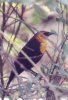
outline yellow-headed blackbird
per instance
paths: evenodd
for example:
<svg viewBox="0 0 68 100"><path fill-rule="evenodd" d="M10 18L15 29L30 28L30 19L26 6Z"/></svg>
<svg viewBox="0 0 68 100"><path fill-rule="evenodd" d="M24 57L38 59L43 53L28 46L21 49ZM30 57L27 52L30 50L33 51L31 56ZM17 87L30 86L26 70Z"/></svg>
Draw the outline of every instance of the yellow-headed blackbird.
<svg viewBox="0 0 68 100"><path fill-rule="evenodd" d="M29 41L22 49L31 59L35 64L39 62L39 61L42 57L45 52L47 45L47 37L53 34L53 33L45 31L39 31L41 32L37 32ZM22 73L24 70L25 69L21 68L19 63L23 64L27 70L32 70L30 69L34 66L28 61L27 57L26 59L25 57L22 53L21 51L18 55L17 59L18 60L14 62L15 67L17 72L18 72L18 74ZM15 75L13 71L11 71L11 72L8 83L7 84L8 87L9 85L13 79L14 79Z"/></svg>

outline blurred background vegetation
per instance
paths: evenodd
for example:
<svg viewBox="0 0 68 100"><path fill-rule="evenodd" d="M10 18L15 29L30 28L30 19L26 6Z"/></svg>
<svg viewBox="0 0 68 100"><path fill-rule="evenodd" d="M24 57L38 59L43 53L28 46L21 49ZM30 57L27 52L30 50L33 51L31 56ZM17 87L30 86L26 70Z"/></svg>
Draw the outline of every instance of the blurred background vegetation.
<svg viewBox="0 0 68 100"><path fill-rule="evenodd" d="M3 99L3 94L5 91L5 95L8 96L9 96L10 100L13 100L13 98L17 98L16 99L20 97L23 99L21 100L34 100L35 97L37 99L35 100L40 100L39 98L43 98L41 100L51 100L52 97L52 99L53 100L63 100L61 97L66 98L68 95L68 1L66 0L14 0L6 0L6 2L0 2L0 26L1 34L4 36L3 43L4 54L7 60L7 61L6 61L4 57L3 61L4 60L4 65L0 65L2 68L0 69L1 77L1 94L0 94L2 97ZM48 80L52 73L54 75L53 78L50 83L51 86L50 89L47 87L47 82L41 80L39 80L40 74L39 76L35 78L36 77L31 76L31 72L28 76L27 81L22 81L23 85L21 84L20 84L16 79L6 91L5 88L11 69L8 63L7 64L8 59L10 59L10 61L15 60L18 54L18 53L21 49L29 40L36 32L40 31L42 30L54 32L56 35L50 38L50 41L52 41L52 44L49 42L48 50L49 54L53 54L51 56L54 61L57 61L57 63L55 63L55 66L53 63L49 57L49 56L45 54L43 58L40 62L42 64L39 64L41 71ZM46 95L46 91L52 95L49 99ZM27 75L25 74L23 75L27 77ZM57 98L54 98L54 94L55 96ZM26 78L23 79L26 80ZM34 78L34 80L31 79ZM8 56L10 55L11 57ZM66 100L68 99L63 99ZM46 58L47 56L47 60ZM21 76L23 76L22 74ZM30 76L30 80L29 78ZM25 91L25 95L24 93ZM31 93L32 92L34 93ZM27 99L24 99L25 98Z"/></svg>

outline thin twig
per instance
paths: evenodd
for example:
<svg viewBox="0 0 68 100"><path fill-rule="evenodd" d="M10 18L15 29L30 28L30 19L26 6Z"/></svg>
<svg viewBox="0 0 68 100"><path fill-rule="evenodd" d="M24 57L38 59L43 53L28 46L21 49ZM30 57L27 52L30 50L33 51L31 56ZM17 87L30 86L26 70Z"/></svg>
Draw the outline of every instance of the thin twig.
<svg viewBox="0 0 68 100"><path fill-rule="evenodd" d="M8 20L8 21L11 15L13 12L14 11L13 8L12 11L10 12L10 14L8 14L8 10L7 13L5 13L6 18L7 17L7 19L5 20L5 23L7 23ZM15 9L17 7L18 4L16 4ZM4 27L6 27L6 24L4 26L3 28L4 28L5 31L5 28ZM9 16L6 16L6 15L9 15ZM11 10L11 9L10 9ZM4 13L4 12L3 12Z"/></svg>
<svg viewBox="0 0 68 100"><path fill-rule="evenodd" d="M24 20L25 19L18 19L17 17L17 19L13 17L8 15L9 14L4 14L7 16L13 19L15 19L19 21L23 22L24 25L30 30L31 30L32 33L35 34L31 27L29 27L31 26L27 24ZM17 12L13 6L12 6L14 10L18 15L20 17L19 13ZM1 9L0 11L2 12ZM4 13L4 12L3 11L3 13Z"/></svg>
<svg viewBox="0 0 68 100"><path fill-rule="evenodd" d="M6 23L5 22L5 16L6 18L5 13L5 3L3 3L3 20L1 28L4 33L4 27Z"/></svg>
<svg viewBox="0 0 68 100"><path fill-rule="evenodd" d="M1 33L0 35L0 71L1 83L2 87L4 87L4 83L3 76L3 62L2 55L3 43L3 37ZM1 95L3 100L4 94L2 93Z"/></svg>
<svg viewBox="0 0 68 100"><path fill-rule="evenodd" d="M66 34L63 40L58 47L61 47L61 50L59 52L58 56L56 60L56 64L58 62L61 51L63 47L68 38L68 34Z"/></svg>
<svg viewBox="0 0 68 100"><path fill-rule="evenodd" d="M16 22L17 24L18 20L15 20L13 21L9 24L8 24L3 28L6 29L12 25Z"/></svg>

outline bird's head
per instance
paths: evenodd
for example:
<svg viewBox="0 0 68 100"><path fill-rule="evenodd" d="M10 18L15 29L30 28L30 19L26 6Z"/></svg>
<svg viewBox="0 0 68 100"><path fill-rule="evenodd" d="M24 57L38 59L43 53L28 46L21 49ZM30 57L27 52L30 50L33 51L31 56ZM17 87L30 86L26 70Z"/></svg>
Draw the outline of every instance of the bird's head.
<svg viewBox="0 0 68 100"><path fill-rule="evenodd" d="M43 35L48 37L49 36L53 35L55 33L46 31L40 31L39 33L43 34Z"/></svg>
<svg viewBox="0 0 68 100"><path fill-rule="evenodd" d="M35 35L35 37L40 44L40 52L43 53L45 52L47 45L47 37L53 34L55 34L50 32L44 31L40 31L36 33L38 34Z"/></svg>
<svg viewBox="0 0 68 100"><path fill-rule="evenodd" d="M46 31L39 31L38 33L37 31L36 38L37 40L41 42L45 41L47 38L48 37L54 34L54 33Z"/></svg>

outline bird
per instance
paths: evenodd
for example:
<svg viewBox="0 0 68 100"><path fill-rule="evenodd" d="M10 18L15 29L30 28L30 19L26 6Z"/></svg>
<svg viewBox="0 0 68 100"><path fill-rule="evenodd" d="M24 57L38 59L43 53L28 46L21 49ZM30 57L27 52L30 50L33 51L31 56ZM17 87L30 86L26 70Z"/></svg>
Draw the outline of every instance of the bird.
<svg viewBox="0 0 68 100"><path fill-rule="evenodd" d="M46 31L39 31L35 34L34 35L27 43L21 50L23 50L27 55L28 57L29 55L29 57L35 64L39 62L43 56L46 50L47 46L47 39L50 35L54 34L54 33ZM34 67L22 53L21 51L18 53L17 59L14 61L14 65L16 70L18 74L21 74L24 70L25 69L21 67L20 64L24 65L24 66L27 70L31 70L32 67ZM7 84L8 85L6 86L7 88L15 77L15 75L13 71L11 71L10 74Z"/></svg>

